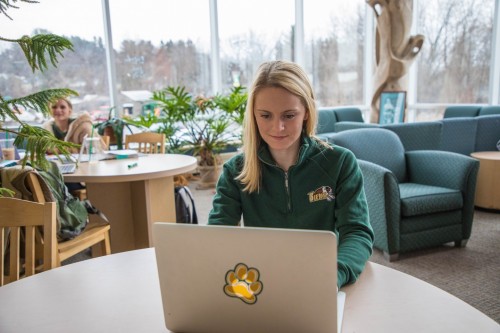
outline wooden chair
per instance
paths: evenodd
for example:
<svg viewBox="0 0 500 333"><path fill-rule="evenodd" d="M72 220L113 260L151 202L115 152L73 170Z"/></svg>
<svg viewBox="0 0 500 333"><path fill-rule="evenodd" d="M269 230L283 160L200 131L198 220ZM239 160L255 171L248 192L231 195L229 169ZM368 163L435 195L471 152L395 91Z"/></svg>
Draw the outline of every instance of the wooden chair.
<svg viewBox="0 0 500 333"><path fill-rule="evenodd" d="M110 136L106 135L101 135L101 139L103 144L103 149L105 150L109 150L110 148Z"/></svg>
<svg viewBox="0 0 500 333"><path fill-rule="evenodd" d="M56 210L56 202L39 203L12 198L0 197L0 286L10 282L17 281L21 276L24 267L24 276L29 276L34 275L36 271L35 236L38 228L43 229L43 270L48 270L57 267ZM5 277L5 260L7 249L10 251L9 261L9 274ZM21 235L24 235L24 266L21 261Z"/></svg>
<svg viewBox="0 0 500 333"><path fill-rule="evenodd" d="M143 153L151 154L155 154L159 153L164 154L165 152L165 134L150 132L145 132L136 134L126 135L125 140L125 149L131 149L130 146L131 143L138 143L138 152Z"/></svg>
<svg viewBox="0 0 500 333"><path fill-rule="evenodd" d="M39 267L39 270L45 270L60 266L61 262L95 245L100 245L93 254L93 256L100 254L110 255L110 225L106 223L89 223L81 234L70 240L62 242L57 242L57 227L55 203L46 203L39 180L34 173L30 172L27 177L27 186L33 192L34 202L8 198L0 198L0 220L1 270L0 285L4 284L4 264L5 240L6 236L5 227L10 227L10 269L8 283L19 279L22 266L20 262L20 227L26 227L26 243L25 276L33 275L35 271L34 264L36 258L43 259L43 267ZM33 226L43 226L43 232L37 232Z"/></svg>

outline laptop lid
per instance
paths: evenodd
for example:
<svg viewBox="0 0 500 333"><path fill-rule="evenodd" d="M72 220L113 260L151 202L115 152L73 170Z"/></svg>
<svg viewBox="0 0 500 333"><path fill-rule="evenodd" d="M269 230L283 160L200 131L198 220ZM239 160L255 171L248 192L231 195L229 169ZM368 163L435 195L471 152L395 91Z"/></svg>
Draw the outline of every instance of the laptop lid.
<svg viewBox="0 0 500 333"><path fill-rule="evenodd" d="M337 244L335 234L331 232L264 228L195 225L168 223L154 223L153 234L166 327L173 332L337 332Z"/></svg>

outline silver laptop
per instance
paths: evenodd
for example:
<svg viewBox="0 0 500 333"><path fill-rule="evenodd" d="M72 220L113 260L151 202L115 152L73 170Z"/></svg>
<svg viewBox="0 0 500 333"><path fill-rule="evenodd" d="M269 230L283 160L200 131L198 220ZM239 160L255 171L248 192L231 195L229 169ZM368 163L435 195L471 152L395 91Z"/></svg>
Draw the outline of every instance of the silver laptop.
<svg viewBox="0 0 500 333"><path fill-rule="evenodd" d="M337 293L337 241L334 233L325 231L314 231L262 228L196 225L168 223L155 223L153 227L153 238L156 254L166 327L173 332L340 332L345 296L343 292Z"/></svg>

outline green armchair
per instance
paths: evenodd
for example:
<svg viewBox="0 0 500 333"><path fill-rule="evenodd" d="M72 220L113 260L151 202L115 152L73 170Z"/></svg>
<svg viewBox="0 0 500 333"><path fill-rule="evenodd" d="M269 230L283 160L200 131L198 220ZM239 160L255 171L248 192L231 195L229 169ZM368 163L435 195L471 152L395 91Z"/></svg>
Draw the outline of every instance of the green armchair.
<svg viewBox="0 0 500 333"><path fill-rule="evenodd" d="M384 129L365 128L349 130L337 133L330 137L330 141L337 145L350 149L357 158L364 177L364 185L369 209L370 219L375 235L374 247L384 251L384 256L390 261L397 260L400 253L441 245L452 241L457 246L465 246L471 234L474 209L474 198L479 162L472 158L460 154L442 151L430 150L405 151L400 139L394 132Z"/></svg>

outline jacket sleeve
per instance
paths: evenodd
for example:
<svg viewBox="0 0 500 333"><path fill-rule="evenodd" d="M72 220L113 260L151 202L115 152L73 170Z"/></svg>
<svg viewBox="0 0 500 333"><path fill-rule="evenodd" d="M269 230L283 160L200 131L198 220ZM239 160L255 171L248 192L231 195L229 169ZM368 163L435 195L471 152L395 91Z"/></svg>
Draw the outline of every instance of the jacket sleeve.
<svg viewBox="0 0 500 333"><path fill-rule="evenodd" d="M232 225L236 226L240 223L242 211L241 198L241 190L238 186L238 181L234 179L236 175L231 171L230 162L224 164L222 172L217 184L216 190L216 194L214 195L212 209L209 214L208 223L210 225Z"/></svg>
<svg viewBox="0 0 500 333"><path fill-rule="evenodd" d="M369 221L368 208L364 191L362 174L355 158L351 151L347 151L342 155L340 175L337 186L336 205L336 232L338 235L338 286L341 287L346 284L355 282L364 268L366 262L372 254L374 235Z"/></svg>

